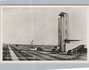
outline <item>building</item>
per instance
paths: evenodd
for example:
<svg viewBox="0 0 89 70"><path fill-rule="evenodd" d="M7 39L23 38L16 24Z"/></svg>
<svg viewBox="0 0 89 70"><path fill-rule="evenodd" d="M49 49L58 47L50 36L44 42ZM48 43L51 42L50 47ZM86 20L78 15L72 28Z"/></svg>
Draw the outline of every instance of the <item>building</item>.
<svg viewBox="0 0 89 70"><path fill-rule="evenodd" d="M82 40L78 40L72 39L74 40L69 39L69 17L68 13L62 12L59 14L58 23L58 47L60 48L60 52L64 53L68 51L65 49L69 46L66 45L69 44L70 46L71 42L78 42ZM85 44L82 45L80 44L71 49L74 53L75 49L75 47L77 51L75 52L80 51L81 48L82 50L81 52L83 52L84 48L85 50L84 45ZM80 48L80 49L79 50L79 48ZM83 47L83 48L82 48L82 47Z"/></svg>

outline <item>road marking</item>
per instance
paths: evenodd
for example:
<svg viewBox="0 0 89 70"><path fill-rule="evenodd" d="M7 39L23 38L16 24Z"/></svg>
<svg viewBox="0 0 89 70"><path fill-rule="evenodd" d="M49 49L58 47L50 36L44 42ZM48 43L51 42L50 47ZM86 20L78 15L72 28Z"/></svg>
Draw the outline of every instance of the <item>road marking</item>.
<svg viewBox="0 0 89 70"><path fill-rule="evenodd" d="M56 60L56 59L51 57L47 54L43 54L40 52L33 51L29 51L29 53L33 54L35 57L36 58L43 60Z"/></svg>

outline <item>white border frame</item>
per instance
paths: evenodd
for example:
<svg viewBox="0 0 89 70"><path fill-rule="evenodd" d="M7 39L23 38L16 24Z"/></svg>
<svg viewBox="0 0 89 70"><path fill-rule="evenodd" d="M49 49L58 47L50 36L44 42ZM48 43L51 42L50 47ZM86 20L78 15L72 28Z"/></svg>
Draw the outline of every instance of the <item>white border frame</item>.
<svg viewBox="0 0 89 70"><path fill-rule="evenodd" d="M76 5L76 6L74 5L74 6L72 5L72 6L70 5L69 6L68 5L67 6L65 5L64 6L63 5L61 6L60 4L59 6L53 6L53 5L47 6L48 5L44 6L44 5L36 5L36 6L33 5L33 6L31 5L24 6L22 5L22 6L21 5L19 6L19 5L13 6L13 5L9 5L7 6L7 5L3 5L1 6L1 46L0 49L1 49L0 52L1 53L1 56L0 57L2 58L0 59L0 63L89 63L89 48L87 48L87 60L75 60L74 62L73 60L68 60L66 61L66 60L59 60L59 61L57 60L57 61L4 61L2 60L3 57L2 57L2 45L3 43L2 42L3 41L3 34L2 34L2 31L3 31L2 25L3 26L3 19L2 18L3 18L3 10L2 11L3 7L85 7L85 8L89 8L89 6L78 6ZM88 22L89 22L89 20L88 20L89 16L87 16L87 47L89 46L89 43L88 43L89 42L89 31L88 31L89 29L88 26L89 26ZM88 13L88 12L87 12ZM88 14L89 15L89 14Z"/></svg>

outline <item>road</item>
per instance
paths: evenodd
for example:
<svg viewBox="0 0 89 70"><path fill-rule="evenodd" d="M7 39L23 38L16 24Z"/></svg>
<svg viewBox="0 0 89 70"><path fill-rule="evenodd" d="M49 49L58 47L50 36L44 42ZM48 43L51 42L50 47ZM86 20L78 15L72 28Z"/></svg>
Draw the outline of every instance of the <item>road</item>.
<svg viewBox="0 0 89 70"><path fill-rule="evenodd" d="M29 60L30 61L39 60L43 61L41 60L77 60L75 59L79 57L79 55L73 55L69 56L67 55L53 54L50 52L46 52L42 51L32 50L28 48L24 47L25 48L18 47L20 46L16 47L18 46L9 45L6 47L4 48L8 48L8 52L9 54L8 58L10 58L10 60L15 61L22 61L20 60L28 61ZM5 57L8 57L4 54L5 56L4 55L4 60L9 60ZM3 51L5 52L7 50Z"/></svg>

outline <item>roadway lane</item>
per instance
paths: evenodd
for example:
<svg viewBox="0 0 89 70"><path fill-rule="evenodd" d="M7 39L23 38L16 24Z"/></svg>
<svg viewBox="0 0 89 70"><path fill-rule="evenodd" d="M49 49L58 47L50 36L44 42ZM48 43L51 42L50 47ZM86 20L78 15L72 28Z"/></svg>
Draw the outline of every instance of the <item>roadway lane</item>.
<svg viewBox="0 0 89 70"><path fill-rule="evenodd" d="M11 48L15 54L18 58L20 60L24 60L22 59L27 60L56 60L56 59L51 57L46 53L45 55L40 52L40 53L36 51L28 50L30 51L21 50L21 52L19 52L17 51L17 47L13 46L11 46ZM18 46L18 48L19 48L19 47Z"/></svg>
<svg viewBox="0 0 89 70"><path fill-rule="evenodd" d="M61 56L60 58L59 55L55 56L53 56L57 54L54 54L50 55L52 54L48 52L36 51L30 51L28 52L33 54L37 57L41 58L43 60L61 60Z"/></svg>
<svg viewBox="0 0 89 70"><path fill-rule="evenodd" d="M33 55L35 60L56 60L56 59L51 57L47 54L45 55L40 53L36 51L28 51L28 53Z"/></svg>
<svg viewBox="0 0 89 70"><path fill-rule="evenodd" d="M9 46L10 53L12 60L72 60L77 59L75 58L79 56L75 55L77 56L73 55L73 56L64 55L56 54L52 54L49 52L40 51L32 50L27 50L23 48L22 50L18 45L18 47L14 46ZM28 47L28 49L29 49L29 48ZM18 51L18 49L19 49L19 50Z"/></svg>

